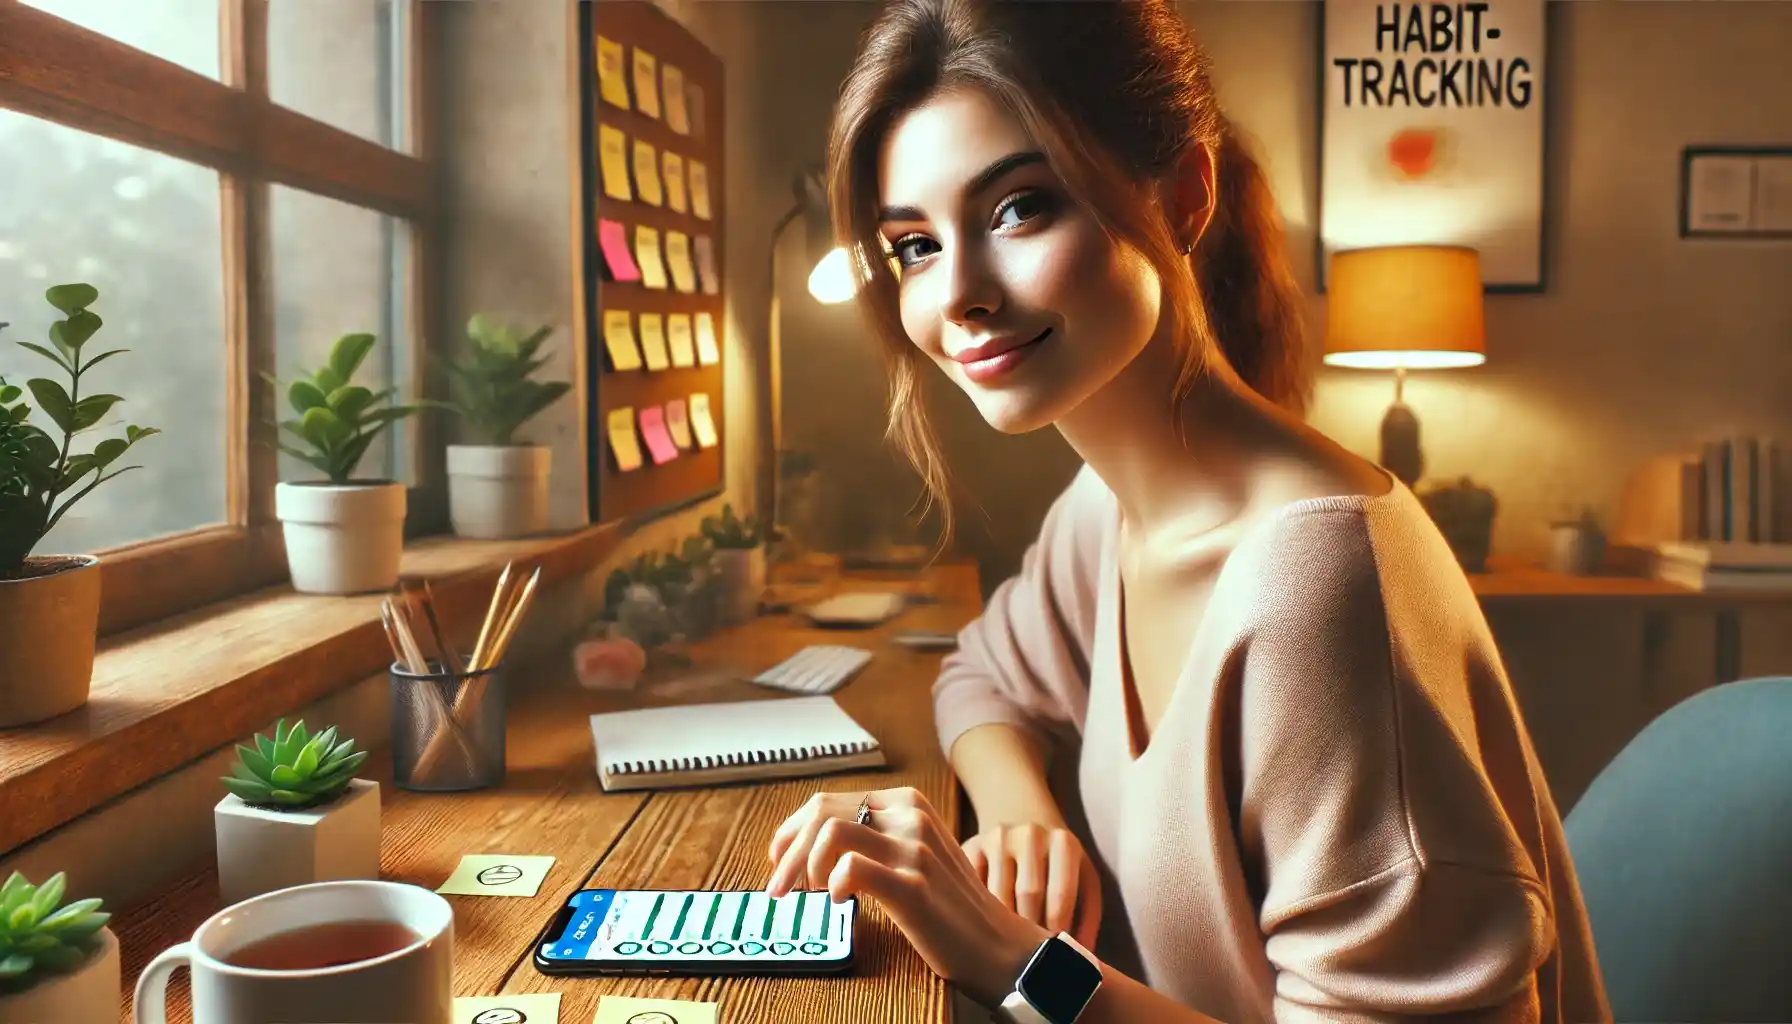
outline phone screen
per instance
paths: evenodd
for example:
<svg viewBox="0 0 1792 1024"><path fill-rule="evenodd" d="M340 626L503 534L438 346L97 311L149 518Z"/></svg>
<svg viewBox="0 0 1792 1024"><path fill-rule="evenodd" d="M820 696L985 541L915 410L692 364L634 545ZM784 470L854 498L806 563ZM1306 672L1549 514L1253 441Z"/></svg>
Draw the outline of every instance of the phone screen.
<svg viewBox="0 0 1792 1024"><path fill-rule="evenodd" d="M759 891L582 890L571 895L563 929L539 947L538 958L556 964L637 964L646 968L707 964L735 969L838 965L850 961L856 900L833 904L826 892L795 892L776 900Z"/></svg>

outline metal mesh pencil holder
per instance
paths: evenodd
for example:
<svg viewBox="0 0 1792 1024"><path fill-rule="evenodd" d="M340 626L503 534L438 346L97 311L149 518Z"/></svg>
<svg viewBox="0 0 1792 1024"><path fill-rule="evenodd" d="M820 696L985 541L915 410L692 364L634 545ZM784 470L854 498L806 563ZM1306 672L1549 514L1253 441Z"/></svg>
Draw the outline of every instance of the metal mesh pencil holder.
<svg viewBox="0 0 1792 1024"><path fill-rule="evenodd" d="M476 672L452 672L433 662L429 673L414 673L395 663L389 669L390 712L393 766L397 786L418 791L464 791L499 785L506 773L506 690L502 664Z"/></svg>

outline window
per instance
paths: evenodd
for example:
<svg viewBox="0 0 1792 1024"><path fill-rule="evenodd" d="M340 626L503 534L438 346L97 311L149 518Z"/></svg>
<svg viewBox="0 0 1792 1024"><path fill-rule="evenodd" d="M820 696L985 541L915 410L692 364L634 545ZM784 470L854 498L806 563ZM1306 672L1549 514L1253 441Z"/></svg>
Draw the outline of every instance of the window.
<svg viewBox="0 0 1792 1024"><path fill-rule="evenodd" d="M55 369L14 342L42 342L57 314L42 298L49 284L84 280L100 289L101 340L132 352L93 371L97 384L125 397L107 423L155 426L164 431L131 453L141 467L84 497L37 550L106 554L102 631L126 628L285 577L272 507L275 481L300 477L265 441L285 401L263 379L315 368L338 335L366 330L382 341L361 382L420 397L419 346L430 298L425 255L435 225L433 175L422 156L426 139L419 43L431 14L418 0L0 0L0 153L0 319L13 323L0 337L0 375L43 375ZM366 457L359 475L401 479L432 499L439 486L421 479L417 427L407 422Z"/></svg>

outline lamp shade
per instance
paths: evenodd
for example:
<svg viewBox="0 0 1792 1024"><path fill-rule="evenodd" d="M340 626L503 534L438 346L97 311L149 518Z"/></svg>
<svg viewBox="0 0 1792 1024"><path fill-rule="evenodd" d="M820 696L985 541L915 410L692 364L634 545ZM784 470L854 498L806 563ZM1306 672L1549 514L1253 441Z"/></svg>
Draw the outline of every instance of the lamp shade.
<svg viewBox="0 0 1792 1024"><path fill-rule="evenodd" d="M1447 368L1480 365L1485 359L1483 289L1476 250L1449 246L1399 246L1342 251L1333 256L1330 268L1324 357L1326 364L1360 368Z"/></svg>

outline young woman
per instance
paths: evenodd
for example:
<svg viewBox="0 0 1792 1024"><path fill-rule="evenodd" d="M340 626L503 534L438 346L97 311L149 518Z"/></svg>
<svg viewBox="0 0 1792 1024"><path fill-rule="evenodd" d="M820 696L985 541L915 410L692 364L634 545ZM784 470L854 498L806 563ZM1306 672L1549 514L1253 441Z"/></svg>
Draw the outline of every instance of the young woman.
<svg viewBox="0 0 1792 1024"><path fill-rule="evenodd" d="M1280 257L1280 225L1264 176L1218 107L1204 58L1167 0L1019 3L990 0L893 0L870 31L838 103L829 156L836 225L868 279L862 299L891 356L892 430L937 496L946 478L917 401L918 376L930 362L961 388L995 429L1014 433L1055 425L1087 465L1051 508L1018 576L1005 582L947 660L934 693L941 739L984 829L961 848L947 822L915 791L823 794L790 818L771 842L773 894L804 886L877 900L937 973L1009 1019L1061 1023L1433 1019L1583 1022L1610 1018L1562 828L1478 604L1444 541L1408 488L1302 423L1313 370L1301 337L1302 301ZM1115 884L1143 972L1135 980L1091 952L1102 873ZM1065 735L1075 740L1090 844L1070 832L1046 782L1047 752Z"/></svg>

